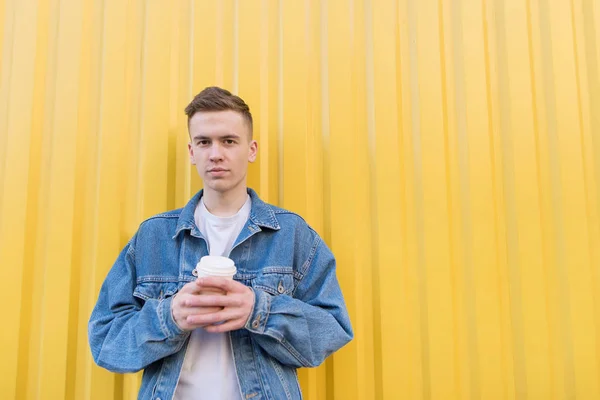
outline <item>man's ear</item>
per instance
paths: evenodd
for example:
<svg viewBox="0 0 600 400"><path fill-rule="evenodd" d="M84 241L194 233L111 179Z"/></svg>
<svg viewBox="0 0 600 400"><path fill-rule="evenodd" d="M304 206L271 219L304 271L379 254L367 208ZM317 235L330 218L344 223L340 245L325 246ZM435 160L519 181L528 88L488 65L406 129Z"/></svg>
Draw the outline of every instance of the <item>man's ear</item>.
<svg viewBox="0 0 600 400"><path fill-rule="evenodd" d="M193 148L191 145L191 143L188 143L188 151L190 159L191 164L193 165L197 164L195 162Z"/></svg>
<svg viewBox="0 0 600 400"><path fill-rule="evenodd" d="M249 150L248 161L252 163L256 160L257 156L258 144L256 140L252 140L250 144Z"/></svg>

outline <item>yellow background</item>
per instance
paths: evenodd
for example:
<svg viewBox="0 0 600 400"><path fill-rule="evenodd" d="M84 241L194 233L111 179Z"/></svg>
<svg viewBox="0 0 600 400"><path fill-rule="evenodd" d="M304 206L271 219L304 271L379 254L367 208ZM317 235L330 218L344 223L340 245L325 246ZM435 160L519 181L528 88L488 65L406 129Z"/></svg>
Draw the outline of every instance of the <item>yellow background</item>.
<svg viewBox="0 0 600 400"><path fill-rule="evenodd" d="M0 371L0 396L4 399L135 399L140 375L118 376L94 367L87 342L87 322L100 285L117 254L145 217L183 205L202 186L186 155L186 121L183 110L194 94L208 85L222 85L246 98L254 114L260 157L250 170L249 183L265 200L298 212L324 237L338 258L338 271L357 338L318 369L300 372L306 399L600 399L600 2L593 0L228 0L224 1L94 0L0 0Z"/></svg>

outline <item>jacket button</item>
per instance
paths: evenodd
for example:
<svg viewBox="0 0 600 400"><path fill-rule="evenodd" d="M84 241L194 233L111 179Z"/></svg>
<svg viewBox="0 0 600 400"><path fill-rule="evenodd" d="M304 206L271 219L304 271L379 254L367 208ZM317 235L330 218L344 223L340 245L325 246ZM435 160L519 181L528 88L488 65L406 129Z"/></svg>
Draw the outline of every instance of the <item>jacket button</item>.
<svg viewBox="0 0 600 400"><path fill-rule="evenodd" d="M280 293L280 294L284 293L285 289L281 281L280 280L278 287L278 293Z"/></svg>
<svg viewBox="0 0 600 400"><path fill-rule="evenodd" d="M255 329L257 329L259 327L260 321L260 313L252 323L252 327Z"/></svg>
<svg viewBox="0 0 600 400"><path fill-rule="evenodd" d="M192 275L195 277L199 276L198 275L198 273L196 269L193 269L192 271ZM161 399L156 399L159 400Z"/></svg>

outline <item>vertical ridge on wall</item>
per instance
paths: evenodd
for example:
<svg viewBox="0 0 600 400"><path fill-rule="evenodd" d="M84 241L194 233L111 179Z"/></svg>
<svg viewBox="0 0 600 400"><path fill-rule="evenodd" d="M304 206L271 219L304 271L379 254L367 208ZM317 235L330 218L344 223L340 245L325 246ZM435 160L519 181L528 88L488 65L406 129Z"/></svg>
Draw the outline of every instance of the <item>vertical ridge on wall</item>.
<svg viewBox="0 0 600 400"><path fill-rule="evenodd" d="M249 168L248 182L266 201L300 214L321 235L337 257L336 270L353 324L355 339L317 368L299 370L299 380L306 399L463 399L566 398L595 399L600 397L600 118L600 6L593 1L499 0L307 0L143 1L0 0L0 280L5 283L0 299L6 305L0 342L0 387L6 399L136 399L142 373L115 375L94 365L87 338L87 322L102 282L117 256L146 217L183 206L202 185L194 166L189 165L186 105L202 88L218 84L241 96L251 107L260 156Z"/></svg>
<svg viewBox="0 0 600 400"><path fill-rule="evenodd" d="M548 7L533 4L537 7L531 9L531 20L540 20L542 29L539 33L533 30L534 43L541 43L540 50L534 49L540 52L544 62L536 65L538 74L532 73L532 79L537 76L536 86L532 91L535 96L539 89L539 101L532 103L538 112L534 117L534 122L550 134L545 137L537 134L540 179L540 197L544 188L553 194L544 202L540 202L544 247L544 257L548 265L548 289L558 293L568 291L565 267L564 231L563 220L557 210L562 207L561 190L559 179L556 131L557 127L556 120L555 88L552 79L555 74L552 57L554 52L548 46L551 32L545 24L549 23ZM556 352L550 368L555 377L554 382L559 392L571 396L575 396L573 361L572 337L570 327L568 323L570 299L566 299L562 304L554 304L552 308L560 310L560 314L549 313L549 332L551 348L559 348L562 341L564 352ZM530 55L530 62L535 65L534 57ZM557 226L556 230L552 230L552 224ZM541 70L541 64L546 67Z"/></svg>
<svg viewBox="0 0 600 400"><path fill-rule="evenodd" d="M490 139L489 154L490 159L493 207L494 246L495 254L493 260L497 272L498 300L500 312L499 321L502 344L502 360L501 364L503 379L502 393L506 396L514 396L520 377L517 373L519 367L515 367L515 362L521 362L521 353L514 353L514 345L512 335L510 293L509 272L506 266L508 259L508 251L506 239L507 228L505 199L503 183L502 133L503 126L505 120L501 118L500 111L505 104L500 97L500 91L504 86L502 80L506 77L504 64L498 65L498 58L500 53L504 56L504 45L503 36L499 36L497 25L503 22L504 14L498 13L497 3L485 1L483 19L485 28L484 33L485 42L486 84L487 94L486 99L489 116L488 129Z"/></svg>
<svg viewBox="0 0 600 400"><path fill-rule="evenodd" d="M27 3L6 5L7 28L12 30L4 33L1 87L0 92L0 99L3 131L0 135L2 147L1 153L3 165L0 169L0 181L3 195L0 204L0 255L3 265L18 265L20 268L2 268L2 282L11 282L2 293L2 300L12 305L6 316L5 322L11 326L11 330L3 330L0 342L0 353L3 358L1 388L6 387L6 395L14 397L16 392L18 354L20 338L20 311L25 304L21 300L23 269L25 258L25 234L27 230L25 224L28 194L29 156L31 137L28 127L31 121L33 81L29 78L34 72L34 54L23 49L35 47L36 31L25 28L30 24L35 26L36 11L35 7L27 7ZM3 194L11 192L10 198Z"/></svg>
<svg viewBox="0 0 600 400"><path fill-rule="evenodd" d="M593 288L594 304L594 321L596 330L600 330L600 297L597 292L600 288L600 281L598 271L594 266L600 265L600 252L597 244L600 240L600 214L595 206L600 204L598 200L598 191L600 187L593 178L599 179L598 169L594 172L594 162L598 165L599 159L597 151L600 147L594 147L592 140L593 132L597 132L599 119L597 113L593 111L598 105L596 98L600 90L600 77L597 67L598 53L594 54L596 43L593 23L589 18L594 15L589 3L571 2L573 36L575 51L577 55L576 64L579 79L578 92L578 102L580 107L581 139L581 150L583 162L585 191L586 195L586 207L588 227L588 244L590 256L590 276ZM595 354L596 364L600 366L600 345L597 345ZM600 141L596 140L596 146Z"/></svg>
<svg viewBox="0 0 600 400"><path fill-rule="evenodd" d="M74 258L80 267L78 296L75 300L78 304L77 343L76 354L75 375L69 375L74 385L72 392L68 391L66 399L90 398L91 376L92 370L91 366L92 360L91 354L88 350L87 335L87 324L81 322L87 319L93 298L91 282L93 261L91 254L93 235L92 223L95 217L93 213L86 212L87 206L95 207L92 194L96 185L95 173L96 153L95 149L97 116L95 104L98 98L99 54L101 43L99 34L101 18L93 18L98 10L98 4L88 1L84 4L82 23L82 43L88 43L87 47L83 44L80 61L81 65L78 118L80 129L89 134L81 135L77 147L80 152L84 157L78 161L78 167L76 185L77 189L76 208L78 227L82 244Z"/></svg>
<svg viewBox="0 0 600 400"><path fill-rule="evenodd" d="M357 296L356 268L341 269L340 265L353 265L355 257L362 251L354 240L353 228L361 228L356 222L354 187L357 185L353 182L354 170L353 162L357 155L355 128L355 121L347 115L348 110L352 110L353 89L351 85L352 73L352 29L351 10L347 7L341 7L345 2L330 3L327 12L327 36L328 72L337 70L337 74L328 74L328 92L339 94L329 98L329 146L328 150L329 166L329 192L331 208L329 212L330 234L330 244L333 251L340 255L336 260L338 265L337 274L341 284L346 288L347 304L348 310L353 320L357 318ZM333 380L333 398L340 399L347 398L358 392L358 372L359 365L354 354L347 352L333 360L333 375L345 376L346 380ZM350 345L359 346L364 337L362 337ZM358 249L355 254L349 249Z"/></svg>

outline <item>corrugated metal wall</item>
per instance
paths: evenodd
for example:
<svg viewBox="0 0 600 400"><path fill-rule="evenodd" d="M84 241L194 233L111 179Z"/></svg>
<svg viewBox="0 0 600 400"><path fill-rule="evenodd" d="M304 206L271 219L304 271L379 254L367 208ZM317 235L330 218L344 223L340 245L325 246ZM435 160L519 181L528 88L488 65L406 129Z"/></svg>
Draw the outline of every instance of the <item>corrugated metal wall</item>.
<svg viewBox="0 0 600 400"><path fill-rule="evenodd" d="M134 399L140 375L116 376L93 366L85 328L100 285L117 254L145 217L183 204L201 185L187 158L185 104L204 86L216 84L232 89L248 101L254 113L260 154L248 182L268 201L301 213L326 239L339 259L339 274L356 332L356 339L318 369L300 373L306 399L599 399L600 395L600 5L596 0L338 0L322 1L230 0L224 1L0 0L0 302L3 306L0 351L0 391L5 399Z"/></svg>

